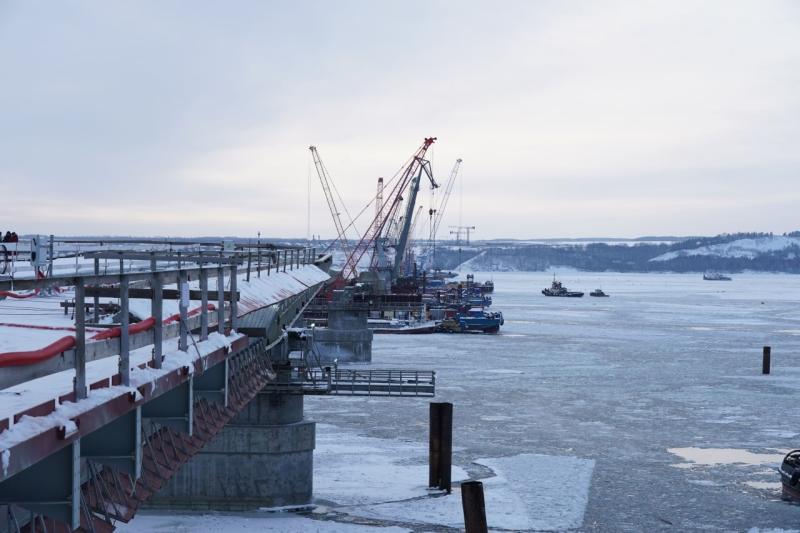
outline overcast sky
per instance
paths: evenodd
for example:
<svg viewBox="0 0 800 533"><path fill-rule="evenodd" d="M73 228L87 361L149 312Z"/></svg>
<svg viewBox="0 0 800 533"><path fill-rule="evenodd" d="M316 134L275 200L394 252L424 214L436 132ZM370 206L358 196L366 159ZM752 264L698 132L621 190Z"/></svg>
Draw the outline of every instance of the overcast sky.
<svg viewBox="0 0 800 533"><path fill-rule="evenodd" d="M218 2L49 2L0 0L0 229L59 234L232 235L306 236L311 144L315 144L352 212L372 196L377 176L391 176L427 135L439 137L430 155L436 175L443 181L457 157L463 158L462 174L442 227L459 222L476 226L475 238L678 235L756 230L782 232L800 228L800 1L576 1ZM332 236L334 228L317 179L313 173L311 233ZM419 197L426 209L430 199L427 189Z"/></svg>

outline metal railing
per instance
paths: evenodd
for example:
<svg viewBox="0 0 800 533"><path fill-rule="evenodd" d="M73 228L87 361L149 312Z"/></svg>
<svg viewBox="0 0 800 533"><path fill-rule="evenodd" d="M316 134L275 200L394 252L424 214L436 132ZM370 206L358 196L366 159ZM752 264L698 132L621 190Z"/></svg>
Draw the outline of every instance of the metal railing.
<svg viewBox="0 0 800 533"><path fill-rule="evenodd" d="M376 396L431 397L435 396L435 371L390 369L342 369L326 367L322 369L312 369L296 372L289 381L271 383L264 389L273 392L290 392L308 394L320 394L362 396Z"/></svg>
<svg viewBox="0 0 800 533"><path fill-rule="evenodd" d="M18 243L0 243L0 280L7 278L25 279L37 277L37 271L46 272L48 277L62 273L78 274L88 271L108 273L139 272L150 269L150 254L159 254L168 267L180 268L198 262L191 259L198 257L202 263L207 257L237 258L249 280L252 272L259 278L263 272L285 272L306 264L311 264L317 259L316 247L277 245L269 243L236 242L231 240L188 240L115 238L105 239L80 239L62 238L51 235L20 239Z"/></svg>

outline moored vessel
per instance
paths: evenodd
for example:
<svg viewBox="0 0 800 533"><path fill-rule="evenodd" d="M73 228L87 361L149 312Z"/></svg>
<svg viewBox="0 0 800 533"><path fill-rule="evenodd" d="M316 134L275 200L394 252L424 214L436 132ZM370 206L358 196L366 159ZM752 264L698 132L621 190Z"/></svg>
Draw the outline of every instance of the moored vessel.
<svg viewBox="0 0 800 533"><path fill-rule="evenodd" d="M451 333L497 333L504 322L502 312L488 312L481 308L472 308L462 312L456 313L446 318L438 326L439 331Z"/></svg>
<svg viewBox="0 0 800 533"><path fill-rule="evenodd" d="M563 286L561 282L556 280L554 275L553 281L550 287L542 290L542 294L546 296L561 297L583 297L584 293L579 291L570 291L565 287Z"/></svg>
<svg viewBox="0 0 800 533"><path fill-rule="evenodd" d="M602 289L598 288L591 292L590 291L590 296L593 297L609 297L609 295L605 293Z"/></svg>
<svg viewBox="0 0 800 533"><path fill-rule="evenodd" d="M800 450L795 449L786 454L779 469L782 485L782 499L800 504Z"/></svg>

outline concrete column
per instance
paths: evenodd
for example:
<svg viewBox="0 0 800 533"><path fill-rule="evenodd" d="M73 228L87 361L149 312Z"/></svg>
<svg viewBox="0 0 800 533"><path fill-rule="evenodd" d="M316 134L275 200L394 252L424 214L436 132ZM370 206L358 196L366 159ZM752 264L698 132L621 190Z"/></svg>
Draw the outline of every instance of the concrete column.
<svg viewBox="0 0 800 533"><path fill-rule="evenodd" d="M367 318L368 310L357 306L353 304L351 290L346 289L341 291L334 291L333 301L329 304L327 328L315 328L314 340L321 362L328 363L337 358L340 362L370 362L373 333L367 326Z"/></svg>
<svg viewBox="0 0 800 533"><path fill-rule="evenodd" d="M303 396L298 394L282 394L260 393L209 443L182 468L148 503L150 508L231 511L244 511L267 507L302 505L311 503L313 483L313 452L315 445L315 423L303 419Z"/></svg>

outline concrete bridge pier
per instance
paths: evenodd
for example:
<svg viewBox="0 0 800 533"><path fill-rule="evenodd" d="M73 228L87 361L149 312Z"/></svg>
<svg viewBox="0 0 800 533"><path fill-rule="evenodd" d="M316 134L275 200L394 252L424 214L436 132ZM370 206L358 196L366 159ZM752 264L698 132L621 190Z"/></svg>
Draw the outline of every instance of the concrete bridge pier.
<svg viewBox="0 0 800 533"><path fill-rule="evenodd" d="M261 392L169 481L149 502L150 508L232 511L254 510L263 507L304 505L311 502L313 483L313 452L315 444L315 423L303 418L303 394L271 393Z"/></svg>
<svg viewBox="0 0 800 533"><path fill-rule="evenodd" d="M308 505L312 500L313 478L313 451L315 447L315 423L304 418L304 398L301 391L292 392L281 386L268 386L258 394L156 494L148 502L149 508L231 511L244 511L267 507ZM289 384L292 365L289 355L291 348L289 342L284 341L269 350L277 374L275 384Z"/></svg>
<svg viewBox="0 0 800 533"><path fill-rule="evenodd" d="M315 329L314 338L315 349L323 363L330 363L337 359L340 363L347 362L371 362L371 352L373 333L367 326L367 318L369 310L367 305L353 301L353 289L349 287L342 290L334 291L334 296L328 307L328 314L327 327Z"/></svg>

